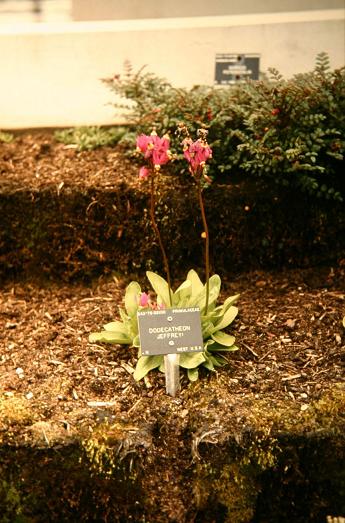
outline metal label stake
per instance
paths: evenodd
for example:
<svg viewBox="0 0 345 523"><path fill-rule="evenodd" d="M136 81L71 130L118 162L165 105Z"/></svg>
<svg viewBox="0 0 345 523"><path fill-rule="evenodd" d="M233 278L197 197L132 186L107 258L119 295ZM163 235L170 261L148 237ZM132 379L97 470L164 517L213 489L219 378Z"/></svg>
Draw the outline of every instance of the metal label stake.
<svg viewBox="0 0 345 523"><path fill-rule="evenodd" d="M201 327L200 311L199 308L174 308L160 310L149 310L139 311L137 315L138 319L140 342L142 357L157 355L164 355L164 362L166 386L166 393L174 397L180 389L180 374L179 369L180 355L185 353L198 352L203 352L203 341Z"/></svg>
<svg viewBox="0 0 345 523"><path fill-rule="evenodd" d="M179 354L168 354L164 356L165 375L166 389L166 393L173 397L175 397L180 388L179 356Z"/></svg>

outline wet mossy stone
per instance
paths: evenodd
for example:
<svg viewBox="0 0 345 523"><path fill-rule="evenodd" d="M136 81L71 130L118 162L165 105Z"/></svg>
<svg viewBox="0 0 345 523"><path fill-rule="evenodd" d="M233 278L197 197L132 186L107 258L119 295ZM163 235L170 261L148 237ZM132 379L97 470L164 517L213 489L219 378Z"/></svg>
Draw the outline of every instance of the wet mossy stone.
<svg viewBox="0 0 345 523"><path fill-rule="evenodd" d="M72 441L59 437L49 445L48 438L34 439L38 422L28 417L11 419L6 415L7 432L3 434L0 449L0 489L1 523L16 521L41 523L48 521L153 521L158 523L198 521L202 522L247 523L305 522L324 523L327 515L345 514L345 395L342 386L325 392L304 410L294 401L278 401L273 398L238 397L236 403L228 406L220 401L213 401L218 386L218 399L222 399L222 379L208 388L198 385L187 392L182 409L173 399L167 400L164 413L152 406L149 424L141 420L121 422L117 420L103 421L74 434Z"/></svg>

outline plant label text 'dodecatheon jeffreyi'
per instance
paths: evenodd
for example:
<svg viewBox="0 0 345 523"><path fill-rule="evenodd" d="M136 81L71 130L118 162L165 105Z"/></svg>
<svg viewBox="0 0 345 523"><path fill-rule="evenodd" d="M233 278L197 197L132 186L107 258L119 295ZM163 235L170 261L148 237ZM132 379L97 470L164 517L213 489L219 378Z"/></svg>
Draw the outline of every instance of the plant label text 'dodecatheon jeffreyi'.
<svg viewBox="0 0 345 523"><path fill-rule="evenodd" d="M195 308L172 308L160 310L144 311L138 312L138 320L141 350L142 356L174 354L180 354L190 352L203 352L203 340L201 328L200 311L197 307Z"/></svg>

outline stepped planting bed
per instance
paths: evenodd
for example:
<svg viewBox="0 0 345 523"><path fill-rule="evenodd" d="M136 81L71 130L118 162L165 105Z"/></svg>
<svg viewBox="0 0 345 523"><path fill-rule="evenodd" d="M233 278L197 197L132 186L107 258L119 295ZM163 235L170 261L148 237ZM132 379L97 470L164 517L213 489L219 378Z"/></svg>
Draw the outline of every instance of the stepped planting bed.
<svg viewBox="0 0 345 523"><path fill-rule="evenodd" d="M182 372L180 394L174 399L165 394L164 376L155 370L139 383L132 377L137 355L133 348L88 343L88 334L118 317L118 306L122 304L125 288L135 274L145 291L145 269L162 271L158 248L148 218L149 190L137 177L137 168L118 147L82 152L55 142L52 132L19 133L11 144L0 144L0 275L2 283L0 299L0 522L92 521L181 522L326 522L328 516L345 515L345 392L344 369L345 261L344 206L340 203L314 202L303 196L280 191L273 194L265 187L242 180L215 184L204 194L210 227L212 265L222 278L222 297L240 293L239 314L231 328L240 350L227 356L227 364L214 373L200 372L200 380L191 384ZM178 179L170 174L162 175L157 210L177 286L191 266L202 272L201 228L193 185L186 175Z"/></svg>

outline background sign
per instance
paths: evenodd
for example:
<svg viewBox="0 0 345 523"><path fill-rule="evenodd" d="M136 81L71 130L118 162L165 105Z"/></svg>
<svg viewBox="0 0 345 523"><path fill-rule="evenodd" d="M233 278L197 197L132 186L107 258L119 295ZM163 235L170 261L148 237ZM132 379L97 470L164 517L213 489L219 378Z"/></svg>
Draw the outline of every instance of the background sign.
<svg viewBox="0 0 345 523"><path fill-rule="evenodd" d="M152 355L173 354L181 354L187 352L199 352L203 351L203 341L199 308L172 308L162 310L137 312L141 349L142 356Z"/></svg>
<svg viewBox="0 0 345 523"><path fill-rule="evenodd" d="M216 54L215 77L215 85L227 85L245 81L247 79L259 80L259 55L249 54Z"/></svg>

